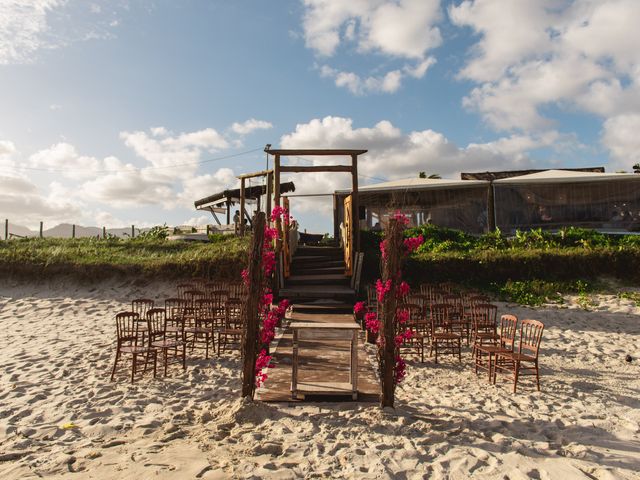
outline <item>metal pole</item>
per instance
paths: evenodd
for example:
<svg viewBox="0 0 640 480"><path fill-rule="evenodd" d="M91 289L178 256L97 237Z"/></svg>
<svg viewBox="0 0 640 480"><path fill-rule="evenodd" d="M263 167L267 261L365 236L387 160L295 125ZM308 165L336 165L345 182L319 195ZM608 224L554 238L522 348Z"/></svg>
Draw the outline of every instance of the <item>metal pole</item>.
<svg viewBox="0 0 640 480"><path fill-rule="evenodd" d="M103 226L102 233L103 231L103 239L106 239L107 237L106 231L106 227Z"/></svg>
<svg viewBox="0 0 640 480"><path fill-rule="evenodd" d="M135 227L133 224L131 227L131 238L134 238L135 236Z"/></svg>
<svg viewBox="0 0 640 480"><path fill-rule="evenodd" d="M76 231L76 227L74 223L72 226L72 239L75 239Z"/></svg>
<svg viewBox="0 0 640 480"><path fill-rule="evenodd" d="M7 219L5 219L5 240L8 240L9 232L9 220Z"/></svg>
<svg viewBox="0 0 640 480"><path fill-rule="evenodd" d="M39 237L42 238L43 238L43 223L44 222L40 221L39 232Z"/></svg>

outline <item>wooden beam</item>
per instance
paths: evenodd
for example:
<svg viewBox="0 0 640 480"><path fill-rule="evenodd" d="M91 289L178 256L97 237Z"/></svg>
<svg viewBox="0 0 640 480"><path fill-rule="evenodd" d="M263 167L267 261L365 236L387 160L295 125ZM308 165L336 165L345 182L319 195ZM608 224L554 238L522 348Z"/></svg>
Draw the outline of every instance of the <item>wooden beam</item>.
<svg viewBox="0 0 640 480"><path fill-rule="evenodd" d="M340 246L339 229L338 206L338 200L339 198L334 192L333 197L333 224L334 238L337 243L338 248Z"/></svg>
<svg viewBox="0 0 640 480"><path fill-rule="evenodd" d="M326 166L284 166L280 167L280 172L304 173L305 172L352 172L352 166L342 165L328 165Z"/></svg>
<svg viewBox="0 0 640 480"><path fill-rule="evenodd" d="M279 156L338 156L343 155L345 156L360 155L365 153L369 150L343 149L277 149L273 150L264 150L269 154Z"/></svg>
<svg viewBox="0 0 640 480"><path fill-rule="evenodd" d="M226 224L229 225L231 220L230 213L231 202L229 198L227 198L226 203Z"/></svg>
<svg viewBox="0 0 640 480"><path fill-rule="evenodd" d="M243 178L241 179L240 196L240 207L239 232L240 236L244 236L244 220L246 212L245 211L245 179Z"/></svg>
<svg viewBox="0 0 640 480"><path fill-rule="evenodd" d="M243 179L258 177L263 176L267 176L268 174L274 172L272 171L274 170L270 169L269 170L265 170L257 172L250 173L244 174L237 176L238 179Z"/></svg>
<svg viewBox="0 0 640 480"><path fill-rule="evenodd" d="M275 155L274 162L274 170L273 174L274 182L274 207L279 206L281 201L280 194L280 155ZM281 268L281 258L280 251L281 253L282 240L278 238L275 249L277 262L276 266L276 273ZM274 293L277 299L280 287L277 273L276 274L276 280L273 284ZM281 237L282 227L280 217L275 223L276 228Z"/></svg>

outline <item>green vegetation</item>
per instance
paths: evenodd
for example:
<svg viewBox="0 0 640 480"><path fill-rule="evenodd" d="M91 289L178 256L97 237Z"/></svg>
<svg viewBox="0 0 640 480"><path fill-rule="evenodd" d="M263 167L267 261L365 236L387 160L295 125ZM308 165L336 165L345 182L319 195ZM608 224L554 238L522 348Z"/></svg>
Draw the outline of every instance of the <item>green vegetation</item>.
<svg viewBox="0 0 640 480"><path fill-rule="evenodd" d="M552 282L541 280L513 281L509 280L505 284L491 283L491 288L497 295L500 299L524 305L537 306L546 303L562 303L562 295L569 293L577 294L580 298L579 303L585 308L584 304L589 302L588 294L595 289L594 285L581 280L570 282Z"/></svg>
<svg viewBox="0 0 640 480"><path fill-rule="evenodd" d="M96 280L116 275L134 275L138 277L173 278L200 276L212 278L239 278L240 272L246 262L247 238L242 239L234 236L222 236L211 243L167 241L164 228L158 228L132 239L120 239L113 237L103 240L93 238L77 239L23 239L0 242L0 275L33 278L45 278L61 275L69 275L79 278Z"/></svg>
<svg viewBox="0 0 640 480"><path fill-rule="evenodd" d="M589 293L600 277L613 277L628 282L640 282L640 236L628 235L606 235L592 230L569 227L554 233L537 229L525 232L518 232L510 238L498 231L479 236L470 235L460 231L428 225L406 230L406 237L424 236L426 242L409 258L404 275L413 283L453 281L473 287L491 291L504 299L524 304L535 305L549 301L558 301L561 294L576 293L585 307L590 307ZM379 267L379 245L382 235L378 232L363 232L362 243L366 260L363 274L366 282L377 278Z"/></svg>

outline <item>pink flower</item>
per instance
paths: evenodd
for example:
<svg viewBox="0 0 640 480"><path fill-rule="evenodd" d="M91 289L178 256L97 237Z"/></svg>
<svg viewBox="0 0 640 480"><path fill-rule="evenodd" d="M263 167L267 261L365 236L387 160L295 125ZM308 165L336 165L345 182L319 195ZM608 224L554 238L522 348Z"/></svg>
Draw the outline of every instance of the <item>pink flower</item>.
<svg viewBox="0 0 640 480"><path fill-rule="evenodd" d="M275 206L272 211L271 214L271 221L275 222L276 221L281 218L283 218L287 224L289 219L289 214L287 210L284 208L280 206Z"/></svg>
<svg viewBox="0 0 640 480"><path fill-rule="evenodd" d="M398 210L397 210L393 216L392 218L396 220L399 224L403 226L407 226L409 223L409 218Z"/></svg>
<svg viewBox="0 0 640 480"><path fill-rule="evenodd" d="M356 317L356 318L360 319L363 317L367 310L366 305L364 301L360 301L362 302L357 302L354 306L354 313Z"/></svg>
<svg viewBox="0 0 640 480"><path fill-rule="evenodd" d="M271 305L273 302L273 294L268 291L263 295L262 300L262 304L265 305Z"/></svg>
<svg viewBox="0 0 640 480"><path fill-rule="evenodd" d="M383 240L380 244L380 249L382 258L385 259L387 258L387 254L386 250L387 246L387 240Z"/></svg>
<svg viewBox="0 0 640 480"><path fill-rule="evenodd" d="M395 384L399 384L406 376L406 364L404 360L398 355L396 358L396 362L394 368L394 374L395 372L394 378Z"/></svg>
<svg viewBox="0 0 640 480"><path fill-rule="evenodd" d="M264 235L265 243L271 242L279 237L278 231L276 228L272 228L267 226L264 231Z"/></svg>
<svg viewBox="0 0 640 480"><path fill-rule="evenodd" d="M269 364L272 359L272 357L265 352L267 351L263 349L258 355L256 359L255 370L255 384L258 388L262 386L267 378L266 372L263 372L263 369L268 368L272 368L273 366Z"/></svg>
<svg viewBox="0 0 640 480"><path fill-rule="evenodd" d="M380 323L375 312L370 312L365 315L365 325L367 329L368 330L372 333L378 333L380 327Z"/></svg>
<svg viewBox="0 0 640 480"><path fill-rule="evenodd" d="M408 238L404 240L404 243L405 249L407 253L411 253L418 249L424 242L424 238L422 234L417 237Z"/></svg>
<svg viewBox="0 0 640 480"><path fill-rule="evenodd" d="M410 315L408 310L398 310L396 314L396 318L399 324L403 325L407 323L410 317Z"/></svg>
<svg viewBox="0 0 640 480"><path fill-rule="evenodd" d="M375 286L377 294L378 300L379 302L383 302L384 298L384 297L391 289L391 279L387 280L384 284L379 278L376 282L376 286Z"/></svg>
<svg viewBox="0 0 640 480"><path fill-rule="evenodd" d="M398 289L398 296L402 298L402 297L406 297L410 292L410 287L407 283L403 281L399 286Z"/></svg>
<svg viewBox="0 0 640 480"><path fill-rule="evenodd" d="M243 269L241 272L241 276L245 285L245 286L249 286L249 276L248 269Z"/></svg>

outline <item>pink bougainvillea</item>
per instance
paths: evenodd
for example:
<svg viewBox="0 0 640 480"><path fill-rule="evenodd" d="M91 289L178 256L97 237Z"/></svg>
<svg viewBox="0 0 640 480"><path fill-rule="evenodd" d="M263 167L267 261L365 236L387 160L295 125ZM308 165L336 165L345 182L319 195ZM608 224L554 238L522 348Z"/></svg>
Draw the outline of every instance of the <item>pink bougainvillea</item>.
<svg viewBox="0 0 640 480"><path fill-rule="evenodd" d="M392 217L394 219L401 225L405 227L409 225L409 220L408 216L407 216L398 210L397 210Z"/></svg>
<svg viewBox="0 0 640 480"><path fill-rule="evenodd" d="M400 383L404 379L406 375L406 364L400 355L396 355L396 362L394 368L394 379L396 384Z"/></svg>
<svg viewBox="0 0 640 480"><path fill-rule="evenodd" d="M408 283L404 281L402 281L398 287L398 297L403 298L409 295L411 289Z"/></svg>
<svg viewBox="0 0 640 480"><path fill-rule="evenodd" d="M410 315L408 310L402 309L398 310L396 314L396 318L399 324L401 325L405 325L409 320Z"/></svg>
<svg viewBox="0 0 640 480"><path fill-rule="evenodd" d="M363 301L359 301L361 302L357 302L354 306L354 313L356 317L356 318L360 319L364 317L364 316L367 311L366 303Z"/></svg>
<svg viewBox="0 0 640 480"><path fill-rule="evenodd" d="M377 316L375 312L370 312L365 315L365 325L367 329L368 330L372 333L374 334L378 333L380 327L380 323Z"/></svg>
<svg viewBox="0 0 640 480"><path fill-rule="evenodd" d="M404 239L404 243L405 249L407 253L411 253L417 250L424 242L424 238L422 234L421 234L417 237L413 237Z"/></svg>
<svg viewBox="0 0 640 480"><path fill-rule="evenodd" d="M276 308L272 306L274 298L266 283L262 288L262 296L260 300L260 307L259 316L261 320L261 327L259 333L259 342L264 347L257 356L255 368L255 383L256 387L262 386L267 378L266 367L273 368L270 364L272 357L266 352L270 343L275 337L276 328L285 316L290 302L285 299L281 300ZM279 237L278 229L266 226L264 232L264 238L262 249L261 267L265 278L270 277L275 270L276 262L274 243ZM273 222L282 217L286 224L290 218L286 209L277 206L273 210L270 217ZM245 284L249 285L248 271L244 269L242 275Z"/></svg>
<svg viewBox="0 0 640 480"><path fill-rule="evenodd" d="M383 283L380 279L378 279L375 286L377 294L378 302L382 303L384 299L384 297L391 289L392 283L390 279Z"/></svg>

